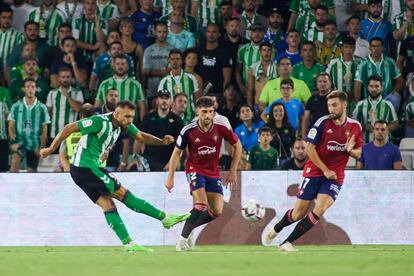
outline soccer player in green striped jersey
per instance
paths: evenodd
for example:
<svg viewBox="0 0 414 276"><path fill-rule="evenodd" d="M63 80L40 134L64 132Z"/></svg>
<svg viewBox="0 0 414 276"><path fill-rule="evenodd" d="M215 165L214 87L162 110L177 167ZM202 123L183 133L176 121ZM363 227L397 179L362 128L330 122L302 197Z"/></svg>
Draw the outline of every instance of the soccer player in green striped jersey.
<svg viewBox="0 0 414 276"><path fill-rule="evenodd" d="M194 101L201 95L197 95L200 91L198 86L198 82L193 74L185 72L182 68L183 61L182 54L178 49L174 49L170 51L169 58L169 62L171 70L169 75L165 76L160 82L158 87L158 91L169 91L173 98L175 94L182 93L186 94L188 98L188 103L187 108L185 114L185 120L190 121L195 117L195 110Z"/></svg>
<svg viewBox="0 0 414 276"><path fill-rule="evenodd" d="M96 0L85 0L83 4L84 8L84 14L78 18L73 21L73 36L77 39L77 43L78 47L84 50L84 53L89 62L91 62L94 55L96 56L105 52L106 49L105 44L105 37L108 31L107 21L103 19L96 15L97 11L97 7Z"/></svg>
<svg viewBox="0 0 414 276"><path fill-rule="evenodd" d="M11 106L11 101L8 90L4 87L0 87L0 172L6 172L9 168L8 162L9 152L9 144L7 132L7 119Z"/></svg>
<svg viewBox="0 0 414 276"><path fill-rule="evenodd" d="M82 91L72 86L72 73L70 69L66 67L64 67L59 70L59 76L60 86L57 88L50 91L47 97L46 105L51 115L51 128L50 137L55 138L59 131L66 125L76 120L79 111L81 106L84 101Z"/></svg>
<svg viewBox="0 0 414 276"><path fill-rule="evenodd" d="M16 46L24 41L23 34L19 32L12 28L13 16L13 12L11 8L7 7L3 7L0 11L0 58L2 62L2 67L6 69L8 58L15 46ZM8 79L6 75L4 79Z"/></svg>
<svg viewBox="0 0 414 276"><path fill-rule="evenodd" d="M10 139L12 158L10 172L18 172L22 158L26 155L27 165L28 172L36 172L38 166L40 149L45 147L47 140L48 124L50 124L50 118L45 105L38 101L35 95L36 93L36 82L32 79L26 79L24 85L25 97L12 105L8 120L8 131Z"/></svg>
<svg viewBox="0 0 414 276"><path fill-rule="evenodd" d="M161 221L164 227L168 229L178 223L187 219L190 215L189 213L181 215L168 214L158 209L145 200L138 198L130 191L123 187L117 179L105 169L100 166L103 154L112 147L120 135L121 131L125 131L136 140L149 145L168 145L174 142L174 138L168 134L161 139L154 136L138 130L132 123L135 116L135 107L131 102L125 101L121 101L117 106L114 112L101 115L97 115L71 123L65 126L53 141L49 148L42 149L40 157L44 158L54 152L63 141L73 133L77 132L81 132L83 136L78 143L71 160L70 173L73 180L85 193L91 200L101 208L109 226L115 233L124 246L125 251L132 252L142 251L147 252L152 250L134 243L127 230L118 212L113 199L117 199L130 209L138 213L142 213Z"/></svg>
<svg viewBox="0 0 414 276"><path fill-rule="evenodd" d="M128 77L128 60L126 56L122 54L114 57L113 56L114 76L103 81L100 85L98 89L97 96L95 102L95 107L99 107L106 103L106 94L110 88L115 88L119 93L120 101L128 100L129 101L138 104L139 108L139 115L141 120L143 119L146 113L144 93L141 84L136 80L132 78Z"/></svg>
<svg viewBox="0 0 414 276"><path fill-rule="evenodd" d="M112 30L116 29L118 22L120 18L118 7L109 0L97 0L97 13L99 17L100 18L107 21L108 23L108 30Z"/></svg>
<svg viewBox="0 0 414 276"><path fill-rule="evenodd" d="M364 142L367 143L373 141L373 129L374 123L378 120L383 120L387 122L390 133L394 131L399 128L399 123L397 115L395 110L391 102L385 99L381 96L383 88L382 82L382 78L378 75L373 75L368 78L367 84L369 95L367 99L362 100L358 102L353 112L352 117L360 122L363 129L363 134Z"/></svg>
<svg viewBox="0 0 414 276"><path fill-rule="evenodd" d="M64 22L62 13L55 7L55 0L43 0L41 6L33 8L30 12L28 16L28 20L33 21L39 23L39 37L47 40L47 43L51 46L57 46L59 42L58 41L58 34L57 30L60 24Z"/></svg>

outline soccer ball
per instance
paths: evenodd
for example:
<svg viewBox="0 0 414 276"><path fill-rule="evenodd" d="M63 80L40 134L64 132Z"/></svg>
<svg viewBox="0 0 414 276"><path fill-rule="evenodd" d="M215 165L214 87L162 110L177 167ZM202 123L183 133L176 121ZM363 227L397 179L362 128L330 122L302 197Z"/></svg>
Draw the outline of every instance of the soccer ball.
<svg viewBox="0 0 414 276"><path fill-rule="evenodd" d="M262 219L265 215L265 207L261 204L257 203L254 199L250 199L246 204L244 204L241 210L241 213L244 219L251 222L256 222Z"/></svg>

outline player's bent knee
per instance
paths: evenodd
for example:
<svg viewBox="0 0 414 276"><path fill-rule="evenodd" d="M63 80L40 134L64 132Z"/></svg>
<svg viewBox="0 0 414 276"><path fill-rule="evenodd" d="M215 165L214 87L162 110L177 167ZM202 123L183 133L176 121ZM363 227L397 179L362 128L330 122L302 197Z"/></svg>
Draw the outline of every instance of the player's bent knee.
<svg viewBox="0 0 414 276"><path fill-rule="evenodd" d="M110 197L105 196L101 196L96 202L97 205L100 206L103 211L103 212L107 212L112 210L116 208L115 204L114 203Z"/></svg>

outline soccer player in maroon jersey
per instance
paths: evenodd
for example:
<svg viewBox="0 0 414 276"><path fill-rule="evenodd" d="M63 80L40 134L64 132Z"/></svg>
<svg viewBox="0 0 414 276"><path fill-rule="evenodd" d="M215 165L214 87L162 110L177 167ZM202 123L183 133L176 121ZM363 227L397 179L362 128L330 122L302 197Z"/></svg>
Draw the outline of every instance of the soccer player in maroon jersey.
<svg viewBox="0 0 414 276"><path fill-rule="evenodd" d="M198 99L196 103L196 111L198 118L182 129L177 139L176 145L169 162L169 172L165 185L170 193L174 185L174 174L180 160L181 153L188 147L188 158L185 166L185 170L189 184L193 200L193 207L190 218L185 223L181 236L177 242L176 251L182 251L191 250L194 246L194 241L191 234L194 228L204 224L208 223L221 215L223 207L223 189L220 177L219 164L220 151L223 137L233 148L233 157L230 170L224 186L235 187L237 180L237 167L241 158L242 146L236 135L232 130L227 120L215 116L214 102L210 97L204 96Z"/></svg>
<svg viewBox="0 0 414 276"><path fill-rule="evenodd" d="M334 91L327 95L327 100L329 115L320 118L309 131L306 139L307 143L306 150L308 158L303 171L303 181L299 188L296 202L294 208L287 211L282 219L265 235L265 243L270 244L280 231L285 227L297 221L299 221L294 230L284 242L279 246L279 250L284 251L298 251L291 243L303 235L317 223L319 219L334 202L338 195L344 180L344 171L350 155L358 160L361 155L361 149L363 144L362 135L362 129L359 122L347 117L346 113L347 107L347 97L346 93L338 91ZM316 198L316 203L314 209L310 211L311 202Z"/></svg>

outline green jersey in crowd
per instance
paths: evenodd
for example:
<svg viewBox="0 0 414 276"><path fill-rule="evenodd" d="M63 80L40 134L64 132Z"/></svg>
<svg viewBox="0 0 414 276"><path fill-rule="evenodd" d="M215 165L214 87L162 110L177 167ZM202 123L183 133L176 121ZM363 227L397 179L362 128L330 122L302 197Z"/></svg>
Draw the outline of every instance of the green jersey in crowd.
<svg viewBox="0 0 414 276"><path fill-rule="evenodd" d="M276 169L279 154L278 152L274 147L270 146L268 150L264 151L259 145L256 145L249 153L249 154L247 162L251 164L252 166L252 170L269 170Z"/></svg>

